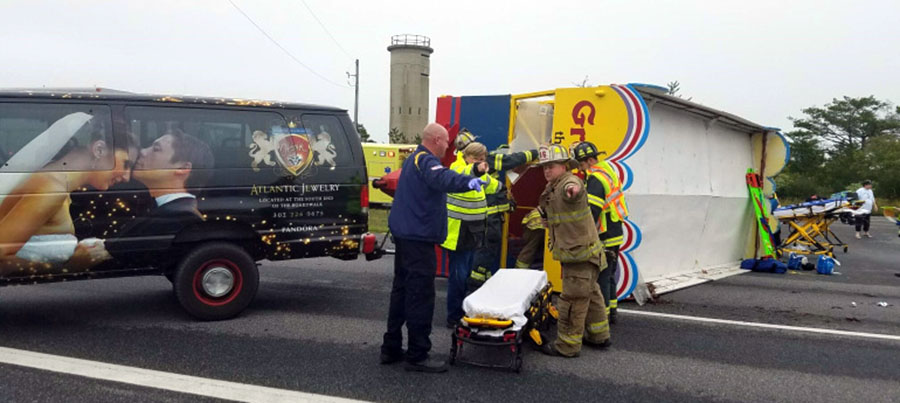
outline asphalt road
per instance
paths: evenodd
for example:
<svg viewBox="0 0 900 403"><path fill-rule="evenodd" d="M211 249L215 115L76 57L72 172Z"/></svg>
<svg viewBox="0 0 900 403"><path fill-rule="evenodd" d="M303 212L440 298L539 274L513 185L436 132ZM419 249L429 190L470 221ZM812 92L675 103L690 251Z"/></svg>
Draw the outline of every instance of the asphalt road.
<svg viewBox="0 0 900 403"><path fill-rule="evenodd" d="M240 318L221 322L195 322L184 314L175 300L168 281L161 277L101 280L0 289L0 346L176 373L327 395L378 401L792 401L900 401L900 341L762 329L623 314L613 329L614 346L608 351L587 349L576 359L551 358L529 350L522 375L472 367L453 367L449 373L436 375L406 373L401 366L378 366L378 349L387 309L392 257L373 262L321 259L263 264L259 297ZM900 335L900 260L900 241L893 226L873 219L875 239L855 240L845 226L836 229L851 245L850 254L839 256L841 275L748 273L668 294L648 305L621 304L626 309L738 320ZM7 401L203 401L196 396L1 364L0 399ZM450 344L449 331L441 326L445 315L443 292L446 282L440 279L433 340L435 354L446 354Z"/></svg>

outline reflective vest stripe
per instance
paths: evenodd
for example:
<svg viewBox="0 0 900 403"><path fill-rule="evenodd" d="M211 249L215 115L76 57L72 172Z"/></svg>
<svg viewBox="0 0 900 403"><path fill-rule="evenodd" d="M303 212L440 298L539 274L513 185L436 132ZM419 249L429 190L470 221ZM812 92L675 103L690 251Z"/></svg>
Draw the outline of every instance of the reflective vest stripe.
<svg viewBox="0 0 900 403"><path fill-rule="evenodd" d="M465 209L472 209L477 210L486 208L486 200L466 200L453 194L447 194L447 204L450 206L454 206L459 207Z"/></svg>
<svg viewBox="0 0 900 403"><path fill-rule="evenodd" d="M540 214L538 209L534 209L522 219L522 224L526 226L527 229L533 230L542 229L543 225Z"/></svg>
<svg viewBox="0 0 900 403"><path fill-rule="evenodd" d="M445 240L441 243L441 247L451 250L456 250L463 222L483 222L486 218L488 209L485 192L495 193L498 183L487 175L481 177L489 182L481 191L472 190L465 192L447 194L447 201L446 205L447 211L448 232ZM461 153L457 153L457 160L449 168L458 173L466 175L472 175L473 165L467 165Z"/></svg>
<svg viewBox="0 0 900 403"><path fill-rule="evenodd" d="M583 249L576 253L564 250L556 249L553 250L553 257L557 260L563 263L572 262L581 262L588 261L593 256L598 256L603 250L603 244L598 240L592 243L589 248Z"/></svg>
<svg viewBox="0 0 900 403"><path fill-rule="evenodd" d="M620 218L627 218L628 214L627 209L623 202L624 194L620 191L617 190L608 198L606 203L603 207L604 210L609 210L609 206L614 206Z"/></svg>
<svg viewBox="0 0 900 403"><path fill-rule="evenodd" d="M618 181L599 165L591 166L590 174L594 175L602 182L607 193L605 202L601 206L605 213L613 213L612 216L613 221L618 222L628 217L628 212L624 198L624 194ZM604 229L605 232L605 224Z"/></svg>
<svg viewBox="0 0 900 403"><path fill-rule="evenodd" d="M590 194L588 194L588 203L589 203L602 209L603 209L605 204L605 200L601 197Z"/></svg>
<svg viewBox="0 0 900 403"><path fill-rule="evenodd" d="M488 207L487 211L487 215L491 215L506 212L510 210L510 205L507 203L503 204Z"/></svg>
<svg viewBox="0 0 900 403"><path fill-rule="evenodd" d="M605 320L600 322L591 323L586 326L589 333L593 334L597 334L605 332L609 330L609 326L608 321Z"/></svg>
<svg viewBox="0 0 900 403"><path fill-rule="evenodd" d="M484 213L469 213L451 210L452 209L448 209L447 214L448 218L451 218L463 221L482 221L486 218Z"/></svg>
<svg viewBox="0 0 900 403"><path fill-rule="evenodd" d="M503 167L502 162L503 154L498 153L495 155L494 162L494 170L497 171L501 171Z"/></svg>
<svg viewBox="0 0 900 403"><path fill-rule="evenodd" d="M604 240L604 245L607 247L618 246L623 244L624 242L624 236L618 236L607 239Z"/></svg>
<svg viewBox="0 0 900 403"><path fill-rule="evenodd" d="M581 220L585 218L584 217L592 215L589 208L585 208L577 211L571 212L560 213L550 214L548 217L548 222L554 225L563 223L576 222Z"/></svg>
<svg viewBox="0 0 900 403"><path fill-rule="evenodd" d="M577 345L581 344L582 339L583 335L581 333L577 334L569 335L559 333L558 338L564 342L571 345Z"/></svg>
<svg viewBox="0 0 900 403"><path fill-rule="evenodd" d="M618 300L616 298L612 298L610 301L610 308L615 309L617 309L617 304Z"/></svg>

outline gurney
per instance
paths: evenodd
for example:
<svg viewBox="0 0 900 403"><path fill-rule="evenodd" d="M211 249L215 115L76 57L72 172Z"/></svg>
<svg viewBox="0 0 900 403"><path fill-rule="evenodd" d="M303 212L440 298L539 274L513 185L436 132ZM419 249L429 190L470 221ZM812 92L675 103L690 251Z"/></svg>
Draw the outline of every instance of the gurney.
<svg viewBox="0 0 900 403"><path fill-rule="evenodd" d="M826 255L834 258L833 252L835 247L842 247L844 252L848 252L848 245L830 230L830 225L844 215L848 214L855 215L863 213L846 198L820 200L785 206L775 209L773 214L781 223L790 226L790 233L778 247L782 254L793 252L800 254Z"/></svg>
<svg viewBox="0 0 900 403"><path fill-rule="evenodd" d="M542 343L540 332L548 329L555 317L550 303L551 289L546 272L526 269L501 269L487 280L482 286L463 301L464 316L453 332L450 357L451 365L459 362L480 366L511 369L520 372L522 365L522 346L526 336L538 344ZM496 364L482 360L473 360L463 355L467 345L509 350L513 356L505 363Z"/></svg>

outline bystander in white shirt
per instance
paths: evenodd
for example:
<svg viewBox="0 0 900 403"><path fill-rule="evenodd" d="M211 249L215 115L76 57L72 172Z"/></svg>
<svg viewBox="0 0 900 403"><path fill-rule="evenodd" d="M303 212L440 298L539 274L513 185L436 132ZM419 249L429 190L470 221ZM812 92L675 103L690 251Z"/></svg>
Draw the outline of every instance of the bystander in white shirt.
<svg viewBox="0 0 900 403"><path fill-rule="evenodd" d="M861 187L856 191L858 198L864 202L860 209L862 210L866 210L866 213L872 213L875 201L874 192L870 189L866 189L865 187Z"/></svg>

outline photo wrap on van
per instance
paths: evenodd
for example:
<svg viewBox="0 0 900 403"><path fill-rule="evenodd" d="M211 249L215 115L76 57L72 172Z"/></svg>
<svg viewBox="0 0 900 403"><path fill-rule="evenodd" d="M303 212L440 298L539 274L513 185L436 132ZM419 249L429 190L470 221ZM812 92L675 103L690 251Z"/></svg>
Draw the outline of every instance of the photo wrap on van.
<svg viewBox="0 0 900 403"><path fill-rule="evenodd" d="M0 103L0 198L0 248L0 279L8 283L54 281L63 278L100 276L136 267L168 271L193 243L220 238L242 244L255 259L284 259L321 256L355 258L359 251L359 238L366 230L366 217L359 202L366 179L361 157L354 155L349 118L289 110L249 110L160 106L124 106L90 105L22 104Z"/></svg>

